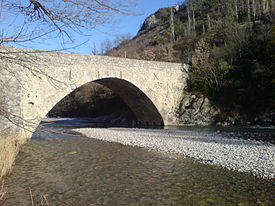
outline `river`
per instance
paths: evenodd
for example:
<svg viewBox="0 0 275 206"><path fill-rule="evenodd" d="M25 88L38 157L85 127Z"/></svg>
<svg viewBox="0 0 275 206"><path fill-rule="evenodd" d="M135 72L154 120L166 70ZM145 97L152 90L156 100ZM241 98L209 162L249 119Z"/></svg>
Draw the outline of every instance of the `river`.
<svg viewBox="0 0 275 206"><path fill-rule="evenodd" d="M90 126L88 121L67 119L61 121L55 120L43 122L32 138L22 148L17 158L11 175L6 178L5 183L7 190L7 198L3 206L24 206L35 205L53 205L62 206L121 205L228 205L275 205L275 179L265 179L244 173L233 171L220 167L201 163L196 160L178 155L172 154L114 143L110 143L86 137L72 131L73 128ZM253 138L264 139L274 144L274 130L254 128L250 128ZM181 127L186 130L207 130L207 132L217 129L209 127ZM239 135L243 128L236 131L229 130L230 136L234 132Z"/></svg>

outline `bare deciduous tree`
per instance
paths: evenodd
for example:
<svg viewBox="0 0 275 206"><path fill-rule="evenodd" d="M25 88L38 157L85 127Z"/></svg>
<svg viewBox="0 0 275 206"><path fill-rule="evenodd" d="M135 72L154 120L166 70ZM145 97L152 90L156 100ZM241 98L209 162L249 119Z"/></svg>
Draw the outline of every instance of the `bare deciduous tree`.
<svg viewBox="0 0 275 206"><path fill-rule="evenodd" d="M16 45L29 47L31 43L40 41L45 42L46 39L59 37L63 45L74 42L73 37L74 33L85 35L89 35L91 31L99 27L107 26L112 22L114 14L132 15L131 8L134 8L134 0L46 0L0 0L0 46ZM4 91L8 89L2 80L5 75L15 76L16 71L8 69L4 64L13 64L29 72L35 76L43 75L54 84L62 83L40 70L36 65L43 64L43 60L39 60L35 55L34 51L27 51L20 53L9 52L9 50L2 47L0 53L0 88L2 92L0 96L0 119L5 119L20 127L24 127L28 122L22 119L19 114L11 110L12 106L5 99Z"/></svg>
<svg viewBox="0 0 275 206"><path fill-rule="evenodd" d="M171 35L172 42L175 42L175 35L174 20L174 14L173 7L170 7L170 21Z"/></svg>
<svg viewBox="0 0 275 206"><path fill-rule="evenodd" d="M107 38L101 42L101 54L104 54L110 51L113 47L113 42L108 38Z"/></svg>
<svg viewBox="0 0 275 206"><path fill-rule="evenodd" d="M11 42L14 43L22 43L37 40L43 37L47 38L58 35L64 39L68 38L70 41L74 41L70 35L74 32L82 34L85 30L85 35L97 27L110 23L114 14L131 14L130 8L132 8L133 1L129 0L125 1L119 0L110 0L106 1L102 0L4 0L6 1L1 0L0 9L1 18L4 14L9 17L1 20L6 25L10 25L10 27L2 27L0 37L0 46Z"/></svg>
<svg viewBox="0 0 275 206"><path fill-rule="evenodd" d="M119 34L115 36L114 42L114 46L118 46L124 42L131 40L132 36L132 35L131 33L127 33L125 34Z"/></svg>

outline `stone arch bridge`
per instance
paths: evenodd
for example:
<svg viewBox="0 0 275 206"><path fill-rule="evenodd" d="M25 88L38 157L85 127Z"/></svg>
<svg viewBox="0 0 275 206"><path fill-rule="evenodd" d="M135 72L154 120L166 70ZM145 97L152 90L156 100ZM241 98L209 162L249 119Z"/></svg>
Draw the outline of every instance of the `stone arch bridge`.
<svg viewBox="0 0 275 206"><path fill-rule="evenodd" d="M176 108L181 98L183 89L186 85L187 71L187 66L183 64L147 61L103 56L93 56L67 53L51 52L21 49L10 47L2 47L0 50L0 77L2 90L0 98L3 106L9 112L5 115L15 124L22 125L26 128L32 131L53 107L64 97L77 88L87 83L94 81L107 87L115 91L125 102L134 113L138 124L172 125L177 123L177 119L175 113Z"/></svg>

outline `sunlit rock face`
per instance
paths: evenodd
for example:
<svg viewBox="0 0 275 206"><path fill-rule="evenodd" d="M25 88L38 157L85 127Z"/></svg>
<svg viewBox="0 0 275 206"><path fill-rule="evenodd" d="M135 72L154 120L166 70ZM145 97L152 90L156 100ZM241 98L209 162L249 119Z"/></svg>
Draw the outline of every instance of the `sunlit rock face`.
<svg viewBox="0 0 275 206"><path fill-rule="evenodd" d="M179 11L180 7L181 6L177 5L176 6L165 8L161 8L156 12L147 17L143 23L138 33L139 34L152 28L156 26L160 26L163 24L167 23L167 19L170 19L171 11L172 8L172 12L175 13Z"/></svg>
<svg viewBox="0 0 275 206"><path fill-rule="evenodd" d="M157 21L157 19L155 15L153 14L151 15L145 19L145 20L140 30L141 31L149 29L156 25Z"/></svg>

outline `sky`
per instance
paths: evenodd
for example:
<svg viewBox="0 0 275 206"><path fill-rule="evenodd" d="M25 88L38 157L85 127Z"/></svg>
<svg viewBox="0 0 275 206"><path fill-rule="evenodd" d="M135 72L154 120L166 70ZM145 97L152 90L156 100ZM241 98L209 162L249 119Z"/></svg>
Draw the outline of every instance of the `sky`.
<svg viewBox="0 0 275 206"><path fill-rule="evenodd" d="M145 18L154 13L160 8L168 7L171 6L179 4L182 1L176 0L137 0L138 4L137 5L138 9L141 14L142 15L134 16L117 16L116 23L114 28L106 28L107 33L96 32L95 31L93 36L87 38L83 37L79 37L80 39L88 41L87 44L84 45L79 48L75 51L72 52L76 52L79 53L90 54L91 52L92 47L95 43L98 47L100 47L100 43L107 38L112 39L116 36L114 35L122 34L126 34L130 32L133 36L135 36L143 22L144 22Z"/></svg>
<svg viewBox="0 0 275 206"><path fill-rule="evenodd" d="M160 8L168 7L179 4L180 0L136 0L137 4L137 12L141 15L129 16L117 15L114 17L114 21L113 25L109 25L108 27L104 28L99 31L93 31L91 36L86 36L74 34L72 36L76 42L73 44L78 46L76 48L65 50L68 52L78 53L85 54L91 54L92 49L95 44L98 49L101 43L104 39L108 38L112 40L115 38L115 35L131 33L134 38L145 19L145 18L154 13ZM47 40L47 42L43 42L39 44L35 44L30 46L32 48L44 50L58 50L62 48L61 44L62 40L58 38L55 39ZM23 47L19 45L14 46L19 47ZM72 48L72 45L67 46Z"/></svg>

